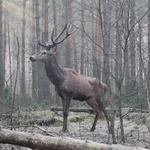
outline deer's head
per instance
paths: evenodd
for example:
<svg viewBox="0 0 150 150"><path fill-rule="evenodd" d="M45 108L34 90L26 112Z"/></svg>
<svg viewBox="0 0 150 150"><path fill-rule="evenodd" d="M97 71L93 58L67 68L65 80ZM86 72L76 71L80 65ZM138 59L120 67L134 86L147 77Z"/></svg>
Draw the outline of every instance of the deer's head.
<svg viewBox="0 0 150 150"><path fill-rule="evenodd" d="M30 59L32 61L42 62L46 62L49 58L50 60L50 57L54 57L55 53L55 50L53 48L57 45L61 43L69 36L76 31L76 29L72 30L72 24L70 23L66 25L65 26L61 32L58 36L55 36L55 31L56 25L53 29L51 36L51 42L47 42L43 40L43 43L41 43L38 39L38 44L43 47L44 47L44 50L42 50L39 52L31 56ZM66 31L66 32L65 36L61 39L60 38L65 31Z"/></svg>

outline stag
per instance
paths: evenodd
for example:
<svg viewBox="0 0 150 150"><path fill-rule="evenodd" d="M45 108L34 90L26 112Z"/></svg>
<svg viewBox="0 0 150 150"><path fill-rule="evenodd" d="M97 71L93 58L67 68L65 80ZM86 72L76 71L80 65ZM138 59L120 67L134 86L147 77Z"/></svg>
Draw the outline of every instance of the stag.
<svg viewBox="0 0 150 150"><path fill-rule="evenodd" d="M106 91L107 87L104 83L101 82L97 79L93 77L86 76L78 74L77 72L69 68L64 68L60 66L57 62L55 54L55 50L51 49L54 47L58 44L62 43L65 39L76 31L76 29L72 29L73 27L71 23L70 23L64 27L61 33L57 36L55 36L55 26L54 28L51 35L51 42L45 42L44 40L42 44L40 41L38 42L40 46L44 47L45 49L31 56L29 60L39 62L44 62L47 75L49 79L55 87L55 89L58 94L61 98L62 99L63 113L63 126L62 130L63 132L67 132L68 131L67 124L67 120L71 99L76 100L83 101L81 102L86 101L88 105L92 106L91 107L95 112L95 117L94 122L91 128L91 131L94 131L96 126L97 121L100 115L101 111L103 112L106 118L108 126L109 128L109 121L110 121L107 115L107 113L103 103L103 98ZM62 39L62 34L66 34L65 35ZM66 31L66 33L63 32Z"/></svg>

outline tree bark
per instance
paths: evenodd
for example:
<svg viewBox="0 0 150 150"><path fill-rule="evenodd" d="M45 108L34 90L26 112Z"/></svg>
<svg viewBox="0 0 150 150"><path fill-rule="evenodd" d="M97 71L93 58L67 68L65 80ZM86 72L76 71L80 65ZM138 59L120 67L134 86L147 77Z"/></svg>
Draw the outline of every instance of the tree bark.
<svg viewBox="0 0 150 150"><path fill-rule="evenodd" d="M105 0L103 0L103 6L105 11L104 12L104 36L103 34L104 38L104 49L106 57L106 68L105 68L108 73L108 77L110 81L110 74L109 76L110 72L110 63L109 65L110 61L110 56L109 58L110 52L110 36L111 20L111 12L112 14L111 10L112 10L111 6L109 2ZM109 87L110 88L110 92L111 92L111 88ZM106 85L109 86L111 85Z"/></svg>
<svg viewBox="0 0 150 150"><path fill-rule="evenodd" d="M32 54L35 54L36 53L35 38L36 40L35 35L35 17L36 19L35 12L35 0L32 0L32 11L31 26L32 24L31 31L31 39L32 43L31 41L32 49ZM32 97L35 99L37 99L37 95L36 90L37 92L36 88L37 90L37 67L36 63L31 63L32 67Z"/></svg>
<svg viewBox="0 0 150 150"><path fill-rule="evenodd" d="M80 60L81 58L80 65L80 73L83 74L84 74L84 31L83 33L84 29L84 8L83 4L84 6L83 0L81 0L81 30L82 28L81 35L81 54L80 58L81 56Z"/></svg>
<svg viewBox="0 0 150 150"><path fill-rule="evenodd" d="M71 44L71 40L69 36L66 40L66 47L65 45L66 51L66 57L67 55L66 60L66 66L70 68L72 68L73 64L72 66L72 53ZM66 10L67 8L66 13L66 23L67 23L71 20L72 14L72 8L71 10L72 6L72 0L66 0Z"/></svg>
<svg viewBox="0 0 150 150"><path fill-rule="evenodd" d="M38 103L41 103L43 98L43 93L44 95L43 90L43 73L41 69L41 63L38 63L37 66L38 70L37 68L38 80L38 84L37 82L38 86L37 92L38 90L37 94L38 92ZM40 1L38 0L36 0L36 5L35 3L36 7L36 38L38 39L40 36L40 13L39 15L40 8L39 10ZM37 52L41 51L40 50L40 46L38 44L37 46Z"/></svg>
<svg viewBox="0 0 150 150"><path fill-rule="evenodd" d="M117 92L117 87L116 87L119 81L120 75L121 77L122 67L122 49L120 45L121 45L121 36L122 38L121 26L119 20L119 13L118 8L119 10L120 6L116 1L116 20L118 20L116 23L116 38L115 36L116 42L116 46L115 51L116 49L115 54L116 52L115 59L115 81L116 79L115 91L112 92Z"/></svg>
<svg viewBox="0 0 150 150"><path fill-rule="evenodd" d="M74 34L72 35L74 40L72 41L73 43L72 42L73 46L74 57L73 55L74 59L74 67L75 71L77 71L78 73L79 69L78 65L78 61L77 57L78 59L77 53L78 53L76 44L75 39L75 35Z"/></svg>
<svg viewBox="0 0 150 150"><path fill-rule="evenodd" d="M148 71L147 84L147 89L148 87L147 94L148 92L147 96L147 100L149 111L150 113L150 12L149 10L148 17L148 55L149 59L148 62ZM150 10L150 1L148 1L148 7Z"/></svg>
<svg viewBox="0 0 150 150"><path fill-rule="evenodd" d="M144 148L130 147L119 145L112 145L102 144L91 141L78 140L76 139L65 137L58 137L44 136L39 134L23 132L13 131L5 129L1 129L0 132L0 143L11 144L27 147L34 149L43 150L50 150L48 149L55 150L69 150L67 149L76 150L109 150L107 149L116 150L138 150L147 150Z"/></svg>
<svg viewBox="0 0 150 150"><path fill-rule="evenodd" d="M26 90L25 83L26 83L25 78L25 31L26 27L25 29L26 23L25 14L26 4L26 0L23 0L23 4L22 17L22 43L21 58L21 81L20 79L21 83L21 87L20 87L22 95L22 97L25 101Z"/></svg>
<svg viewBox="0 0 150 150"><path fill-rule="evenodd" d="M97 71L97 59L96 58L97 54L96 51L97 53L96 46L93 41L91 47L92 45L92 62L93 70L92 68L93 72L93 75L91 76L98 78ZM94 24L94 15L92 12L91 21L91 35L92 39L96 40L95 39L96 36L95 35L97 31L95 31ZM93 13L94 9L93 11L93 6L92 6L91 10Z"/></svg>
<svg viewBox="0 0 150 150"><path fill-rule="evenodd" d="M44 29L44 31L43 36L45 41L49 41L49 32L48 27L49 21L48 23L49 19L48 21L49 17L48 19L49 15L49 13L48 13L49 11L48 12L49 7L49 2L50 1L46 0L41 1L43 2L43 8L42 6L43 11L43 15L42 20L43 18L43 23L42 25ZM47 77L46 72L44 67L39 68L41 69L42 75L42 79L43 85L42 83L43 88L42 86L43 91L43 95L42 99L44 100L48 100L49 102L50 96L50 86L49 81Z"/></svg>
<svg viewBox="0 0 150 150"><path fill-rule="evenodd" d="M135 38L136 40L135 33L135 29L131 27L133 27L135 24L135 17L136 19L135 12L135 2L136 1L132 0L130 5L131 5L130 9L131 13L130 22L130 28L132 28L131 30L130 37L130 46L131 60L130 59L131 67L131 77L132 81L136 81L136 69L135 71L136 67L135 56L136 55L135 46Z"/></svg>
<svg viewBox="0 0 150 150"><path fill-rule="evenodd" d="M72 6L72 1L70 0L64 0L63 2L62 0L63 10L64 13L63 14L64 19L63 17L63 24L66 24L71 21L72 11L71 7L72 8L71 4ZM64 63L65 67L72 68L72 56L71 43L70 45L71 41L69 36L66 40L65 45L65 59Z"/></svg>
<svg viewBox="0 0 150 150"><path fill-rule="evenodd" d="M9 18L9 14L8 11L6 17L7 15L6 19L7 17L7 31L8 29L7 34L7 36L8 40L7 38L8 43L8 47L9 61L9 72L10 82L11 92L12 90L12 76L11 78L12 74L12 59L11 48L11 44L10 40L11 42L10 37L10 31Z"/></svg>
<svg viewBox="0 0 150 150"><path fill-rule="evenodd" d="M105 52L104 48L103 48L105 44L104 41L104 31L103 27L102 12L102 7L101 0L99 0L99 17L101 26L102 30L101 28L102 33L103 37L102 35L103 39L102 37L103 45L102 49L103 51L103 56L104 68L104 72L106 83L107 87L108 85L107 91L107 95L109 104L111 108L111 115L112 113L111 118L111 131L113 143L116 144L115 128L115 124L114 119L115 115L114 106L112 102L110 87L109 73L107 69L107 61L106 57L107 57Z"/></svg>
<svg viewBox="0 0 150 150"><path fill-rule="evenodd" d="M4 61L3 56L4 58L3 53L3 28L2 27L3 25L2 20L3 22L2 17L2 12L3 14L2 9L2 0L0 0L0 65L1 63L0 68L0 99L2 95L1 96L4 87L5 75L5 71L4 64L3 59Z"/></svg>
<svg viewBox="0 0 150 150"><path fill-rule="evenodd" d="M53 18L54 26L58 25L57 24L57 9L56 0L52 0L53 10ZM60 62L60 53L58 48L57 50L57 46L55 47L56 51L56 57L59 64ZM57 36L57 28L55 28L55 33Z"/></svg>

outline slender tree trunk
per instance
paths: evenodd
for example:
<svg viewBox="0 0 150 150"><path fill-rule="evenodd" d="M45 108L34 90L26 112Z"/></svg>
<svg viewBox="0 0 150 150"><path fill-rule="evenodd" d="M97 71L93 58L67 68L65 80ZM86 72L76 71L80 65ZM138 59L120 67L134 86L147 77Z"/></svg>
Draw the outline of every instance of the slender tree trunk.
<svg viewBox="0 0 150 150"><path fill-rule="evenodd" d="M3 40L4 38L3 46L4 44L3 53L3 60L4 74L4 78L5 76L5 63L6 53L7 39L7 23L6 19L7 15L5 11L4 15L5 19L4 26L4 36ZM7 83L6 82L6 84L7 84Z"/></svg>
<svg viewBox="0 0 150 150"><path fill-rule="evenodd" d="M53 10L53 18L54 26L57 26L57 9L56 0L52 0ZM56 53L56 57L59 64L61 61L60 52L59 47L58 49L56 45L55 49ZM55 95L56 99L53 100L55 101L54 104L56 103L58 107L60 105L60 101L61 102L59 97L57 93L56 92L56 97ZM57 36L57 28L55 28L55 33ZM52 89L52 86L51 87Z"/></svg>
<svg viewBox="0 0 150 150"><path fill-rule="evenodd" d="M139 82L139 88L143 88L144 86L143 73L144 72L142 64L143 64L142 59L142 52L141 54L142 48L142 30L140 22L139 24L139 38L138 36L139 40L138 45L139 56L138 54L139 58L139 79L138 84Z"/></svg>
<svg viewBox="0 0 150 150"><path fill-rule="evenodd" d="M83 33L84 29L84 0L81 0L81 30L82 28L81 33L81 55L80 68L80 73L83 74L84 74L84 31Z"/></svg>
<svg viewBox="0 0 150 150"><path fill-rule="evenodd" d="M93 41L91 47L92 45L92 57L93 71L93 75L91 75L97 78L97 68L96 70L97 66L96 68L97 64L97 59L96 58L97 54L96 51L97 53L96 47L94 42ZM95 30L94 25L94 17L93 13L92 14L92 18L91 29L91 33L92 39L95 39L96 30L95 32L94 28ZM92 9L92 12L93 12L93 9L92 8L94 7L90 8Z"/></svg>
<svg viewBox="0 0 150 150"><path fill-rule="evenodd" d="M3 15L2 10L2 0L0 0L0 65L1 63L0 68L0 97L1 99L3 88L4 88L5 74L4 62L2 61L4 61L3 56L4 58L3 53L3 30L2 26L3 28L2 24L3 26L2 13Z"/></svg>
<svg viewBox="0 0 150 150"><path fill-rule="evenodd" d="M32 48L32 54L35 54L36 53L35 38L36 40L35 36L35 32L36 34L35 29L35 17L36 19L35 15L36 17L35 12L35 0L32 0L32 16L31 23L32 21L31 26L32 24L31 29L31 38L32 44L31 42ZM36 96L38 96L37 93L37 64L36 63L32 63L32 97L35 99L39 98Z"/></svg>
<svg viewBox="0 0 150 150"><path fill-rule="evenodd" d="M118 20L116 24L116 49L115 53L116 51L115 62L116 62L115 65L115 74L116 86L118 86L119 79L121 75L122 69L122 50L120 44L121 46L121 40L122 34L121 34L122 32L120 30L120 24L119 26L120 21L117 19L119 18L118 9L120 6L119 7L117 1L116 4L116 20Z"/></svg>
<svg viewBox="0 0 150 150"><path fill-rule="evenodd" d="M75 40L72 41L73 42L74 56L74 67L75 71L79 72L77 71L79 71L78 62L78 58L77 60L78 56L77 57L78 53L76 45L75 39L75 35L73 34L72 36L74 37L71 37Z"/></svg>
<svg viewBox="0 0 150 150"><path fill-rule="evenodd" d="M130 35L130 46L131 60L130 58L131 62L131 77L132 81L135 81L136 80L135 73L136 66L135 63L135 51L136 53L135 48L135 29L131 27L133 27L135 24L135 17L136 19L135 14L135 1L133 0L129 1L131 2L130 9L131 14L130 19L131 17L130 22L130 28L132 28L131 32Z"/></svg>
<svg viewBox="0 0 150 150"><path fill-rule="evenodd" d="M10 87L12 92L12 62L11 57L12 59L11 52L11 48L10 44L11 46L10 41L10 31L9 20L9 16L7 12L7 31L8 29L7 33L8 43L8 47L9 61L9 74L10 80L9 78L10 82Z"/></svg>
<svg viewBox="0 0 150 150"><path fill-rule="evenodd" d="M124 18L121 18L125 20L122 25L123 27L123 31L122 31L124 34L123 43L119 43L122 45L122 52L123 50L122 57L122 67L119 80L118 81L118 106L119 112L120 124L121 134L121 138L123 143L125 142L124 127L123 122L122 107L121 98L121 94L124 78L125 80L125 74L126 76L126 81L128 80L127 75L130 73L125 69L128 69L128 62L129 64L128 55L129 55L128 50L129 39L131 34L130 21L130 14L129 7L127 7L124 13Z"/></svg>
<svg viewBox="0 0 150 150"><path fill-rule="evenodd" d="M38 66L37 70L38 78L38 87L37 91L38 95L38 103L42 103L41 102L43 98L43 87L42 89L43 85L43 81L42 80L43 74L41 70L41 63L38 63L37 68ZM40 6L39 0L36 0L36 5L35 3L36 7L36 38L38 39L40 36L40 17L39 13L40 9L39 11L39 4ZM41 51L40 50L40 46L38 44L37 46L37 52Z"/></svg>
<svg viewBox="0 0 150 150"><path fill-rule="evenodd" d="M122 62L123 62L122 66L122 70L118 84L118 103L119 113L120 123L121 135L122 141L124 144L125 140L124 129L123 122L122 109L121 98L121 94L122 86L125 75L126 66L127 60L126 62L127 56L127 52L128 42L130 34L129 29L128 29L124 40L123 53L123 58ZM128 21L127 24L129 23Z"/></svg>
<svg viewBox="0 0 150 150"><path fill-rule="evenodd" d="M106 56L106 71L108 72L108 76L110 71L109 65L110 57L109 59L110 51L110 30L109 30L111 26L111 6L108 1L104 0L103 0L104 14L104 48Z"/></svg>
<svg viewBox="0 0 150 150"><path fill-rule="evenodd" d="M22 53L21 58L21 81L20 79L21 83L21 89L20 87L21 90L22 98L25 99L26 91L25 82L26 84L25 79L25 31L26 27L25 29L26 22L25 17L26 1L27 0L23 0L23 4L22 19L22 48L21 55Z"/></svg>
<svg viewBox="0 0 150 150"><path fill-rule="evenodd" d="M102 49L101 48L97 46L97 50L96 48L97 52L97 78L101 81L103 81L104 73L103 67L102 56ZM96 28L97 38L97 42L102 48L103 46L103 39L102 41L103 38L102 29L101 25L97 24L97 30ZM100 17L99 20L100 22Z"/></svg>
<svg viewBox="0 0 150 150"><path fill-rule="evenodd" d="M56 4L56 0L54 0L52 1L53 9L53 18L54 26L58 25L57 24L57 9L56 11L57 7ZM59 64L60 62L60 52L58 48L56 46L56 57ZM55 33L57 36L57 28L55 28Z"/></svg>
<svg viewBox="0 0 150 150"><path fill-rule="evenodd" d="M42 1L43 3L43 20L44 34L43 32L44 37L43 37L45 41L49 41L48 26L48 20L49 22L48 16L49 12L48 14L49 10L48 12L49 8L49 0L44 0ZM43 100L50 100L50 90L49 81L47 77L46 72L44 67L39 68L41 69L41 72L43 72L42 80L43 84L42 88L43 90Z"/></svg>
<svg viewBox="0 0 150 150"><path fill-rule="evenodd" d="M72 66L72 56L71 41L69 36L66 40L66 48L65 46L66 50L66 55L67 56L66 59L67 57L66 62L67 67L72 68L73 64ZM70 22L72 14L71 6L72 2L72 0L66 0L66 23Z"/></svg>
<svg viewBox="0 0 150 150"><path fill-rule="evenodd" d="M109 74L107 68L107 62L106 64L107 60L106 58L107 56L104 49L101 50L103 50L103 54L104 68L104 73L107 86L108 86L107 91L108 101L112 111L111 118L111 128L112 140L115 145L116 143L115 129L115 125L114 118L115 116L114 111L115 113L114 108L114 106L112 102L110 88ZM104 37L103 22L102 17L102 13L101 6L102 8L101 0L98 1L99 11L99 16L102 34L103 36L101 37ZM104 42L104 38L102 39L103 41L103 47L105 43Z"/></svg>
<svg viewBox="0 0 150 150"><path fill-rule="evenodd" d="M148 80L147 78L148 92L147 101L149 110L150 112L150 12L149 10L148 17L148 55L149 59L148 64ZM150 10L150 1L148 1L148 7Z"/></svg>
<svg viewBox="0 0 150 150"><path fill-rule="evenodd" d="M121 23L122 21L121 25L121 29L120 32L122 32L122 36L121 40L123 41L126 39L124 38L126 33L129 29L130 22L129 21L130 10L129 9L129 5L125 5L122 9L121 7L122 14L120 14L124 17L121 17ZM125 54L126 52L126 57L125 61L126 61L125 78L125 83L129 82L129 79L131 79L131 69L129 55L130 57L129 45L128 43L126 47L126 51ZM121 70L120 77L122 73L123 63L122 64ZM120 43L120 45L123 45L121 42Z"/></svg>

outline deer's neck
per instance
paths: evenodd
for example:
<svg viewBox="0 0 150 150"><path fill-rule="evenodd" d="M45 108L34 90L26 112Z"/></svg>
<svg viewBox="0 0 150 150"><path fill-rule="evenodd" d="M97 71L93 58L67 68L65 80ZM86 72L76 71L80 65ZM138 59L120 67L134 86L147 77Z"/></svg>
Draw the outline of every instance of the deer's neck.
<svg viewBox="0 0 150 150"><path fill-rule="evenodd" d="M65 73L64 69L60 66L58 64L55 56L51 57L46 63L45 61L45 67L47 75L50 80L56 87L59 86L60 82L62 82L63 78L64 80Z"/></svg>

